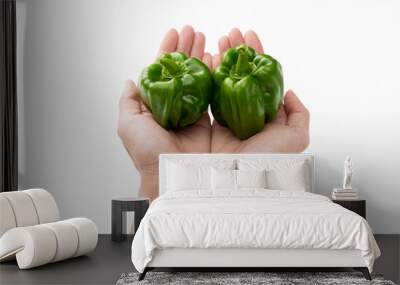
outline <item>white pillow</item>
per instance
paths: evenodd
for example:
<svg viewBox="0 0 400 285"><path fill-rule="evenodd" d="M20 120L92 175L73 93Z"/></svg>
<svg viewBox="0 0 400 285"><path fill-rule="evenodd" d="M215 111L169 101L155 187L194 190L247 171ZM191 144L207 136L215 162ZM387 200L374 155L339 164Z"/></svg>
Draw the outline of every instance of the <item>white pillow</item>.
<svg viewBox="0 0 400 285"><path fill-rule="evenodd" d="M240 159L238 162L238 170L261 170L265 169L267 172L267 189L278 190L303 191L311 191L311 183L308 178L310 176L309 173L308 161L292 159L270 159L266 160L260 159Z"/></svg>
<svg viewBox="0 0 400 285"><path fill-rule="evenodd" d="M267 175L266 177L267 172L264 168L263 170L236 170L236 175L237 187L240 188L267 188Z"/></svg>
<svg viewBox="0 0 400 285"><path fill-rule="evenodd" d="M217 169L212 168L211 171L211 186L213 190L238 190L242 188L267 188L266 170L249 170L251 171L243 170Z"/></svg>
<svg viewBox="0 0 400 285"><path fill-rule="evenodd" d="M235 190L236 188L236 170L226 169L220 169L212 168L211 171L211 188L214 190L222 190L220 189L229 190Z"/></svg>
<svg viewBox="0 0 400 285"><path fill-rule="evenodd" d="M196 166L192 166L188 167L180 164L170 163L168 166L168 170L167 187L168 191L180 191L191 190L210 189L210 173L211 167L201 166L203 167Z"/></svg>
<svg viewBox="0 0 400 285"><path fill-rule="evenodd" d="M303 191L307 191L307 185L304 173L303 167L298 167L296 168L291 168L284 170L271 170L267 172L268 188L274 190L280 190Z"/></svg>
<svg viewBox="0 0 400 285"><path fill-rule="evenodd" d="M211 168L222 169L235 169L236 164L236 160L216 159L211 159L204 157L206 158L192 160L190 159L178 159L168 162L166 166L167 167L166 172L167 175L166 180L166 187L167 191L201 190L211 190Z"/></svg>

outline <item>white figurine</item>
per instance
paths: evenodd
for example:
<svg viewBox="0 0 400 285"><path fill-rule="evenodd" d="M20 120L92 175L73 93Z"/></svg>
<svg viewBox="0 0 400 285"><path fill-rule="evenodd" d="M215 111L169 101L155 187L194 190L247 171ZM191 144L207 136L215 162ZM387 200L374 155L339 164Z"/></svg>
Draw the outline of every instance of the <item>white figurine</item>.
<svg viewBox="0 0 400 285"><path fill-rule="evenodd" d="M344 163L344 170L343 189L346 190L351 190L352 188L351 184L353 171L353 167L352 160L350 156L347 156Z"/></svg>

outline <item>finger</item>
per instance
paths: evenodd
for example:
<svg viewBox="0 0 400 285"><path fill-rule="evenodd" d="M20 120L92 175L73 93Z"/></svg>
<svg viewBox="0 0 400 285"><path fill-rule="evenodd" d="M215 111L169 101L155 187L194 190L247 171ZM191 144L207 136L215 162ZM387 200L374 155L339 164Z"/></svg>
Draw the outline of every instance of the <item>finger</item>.
<svg viewBox="0 0 400 285"><path fill-rule="evenodd" d="M244 43L244 40L242 34L238 28L233 28L229 33L229 39L230 45L231 47L235 47L240 45Z"/></svg>
<svg viewBox="0 0 400 285"><path fill-rule="evenodd" d="M221 59L219 54L217 54L213 56L212 59L212 68L215 69L220 65L220 63Z"/></svg>
<svg viewBox="0 0 400 285"><path fill-rule="evenodd" d="M212 63L213 65L212 59L213 61L212 56L210 53L205 53L202 60L209 68L210 69L212 69Z"/></svg>
<svg viewBox="0 0 400 285"><path fill-rule="evenodd" d="M287 115L286 113L283 105L282 104L278 111L276 118L274 121L276 123L286 125L287 121Z"/></svg>
<svg viewBox="0 0 400 285"><path fill-rule="evenodd" d="M264 53L262 44L257 35L254 31L250 30L248 31L247 31L245 35L244 40L246 44L247 45L253 48L259 53L263 54Z"/></svg>
<svg viewBox="0 0 400 285"><path fill-rule="evenodd" d="M133 115L140 114L141 110L140 104L141 104L139 89L136 87L135 83L131 80L127 80L124 89L120 98L119 103L120 114L126 114Z"/></svg>
<svg viewBox="0 0 400 285"><path fill-rule="evenodd" d="M230 44L229 38L226 36L224 36L220 38L218 43L219 49L219 53L221 57L222 57L226 50L230 48L231 47Z"/></svg>
<svg viewBox="0 0 400 285"><path fill-rule="evenodd" d="M200 59L202 59L204 55L205 43L205 38L204 34L200 32L196 32L194 36L193 44L190 55L192 57L196 57Z"/></svg>
<svg viewBox="0 0 400 285"><path fill-rule="evenodd" d="M160 45L159 51L158 53L159 55L163 53L171 52L176 51L177 46L179 38L179 36L178 32L174 29L170 29L165 35Z"/></svg>
<svg viewBox="0 0 400 285"><path fill-rule="evenodd" d="M187 25L183 27L180 33L177 47L177 51L182 52L189 56L192 48L195 34L192 26Z"/></svg>
<svg viewBox="0 0 400 285"><path fill-rule="evenodd" d="M300 100L291 89L286 94L284 100L284 106L288 117L288 121L287 122L289 126L298 127L298 128L307 129L309 128L309 119L310 117L309 112L307 109Z"/></svg>

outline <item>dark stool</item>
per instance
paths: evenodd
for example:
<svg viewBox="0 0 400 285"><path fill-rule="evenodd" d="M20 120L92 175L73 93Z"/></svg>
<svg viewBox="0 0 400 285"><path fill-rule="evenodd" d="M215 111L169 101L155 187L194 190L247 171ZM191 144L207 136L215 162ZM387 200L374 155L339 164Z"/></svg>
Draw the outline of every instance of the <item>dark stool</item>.
<svg viewBox="0 0 400 285"><path fill-rule="evenodd" d="M126 239L126 235L122 233L123 225L122 226L123 220L123 212L127 212L134 211L134 216L135 232L137 231L138 227L148 208L150 200L148 198L138 197L117 197L112 199L112 232L111 236L113 241L122 241Z"/></svg>

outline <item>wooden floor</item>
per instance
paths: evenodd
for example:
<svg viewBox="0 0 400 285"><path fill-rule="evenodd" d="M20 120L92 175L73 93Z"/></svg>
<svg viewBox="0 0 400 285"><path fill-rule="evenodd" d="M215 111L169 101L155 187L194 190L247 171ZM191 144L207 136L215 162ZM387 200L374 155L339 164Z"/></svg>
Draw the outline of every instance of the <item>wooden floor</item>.
<svg viewBox="0 0 400 285"><path fill-rule="evenodd" d="M109 235L100 235L97 249L92 253L88 255L28 270L19 270L15 262L11 262L0 264L0 285L13 284L115 284L121 274L125 272L135 271L130 259L130 252L131 240L119 243L112 242ZM375 263L375 272L384 274L385 278L393 281L399 284L400 274L400 235L376 235L376 239L382 252L382 256Z"/></svg>

